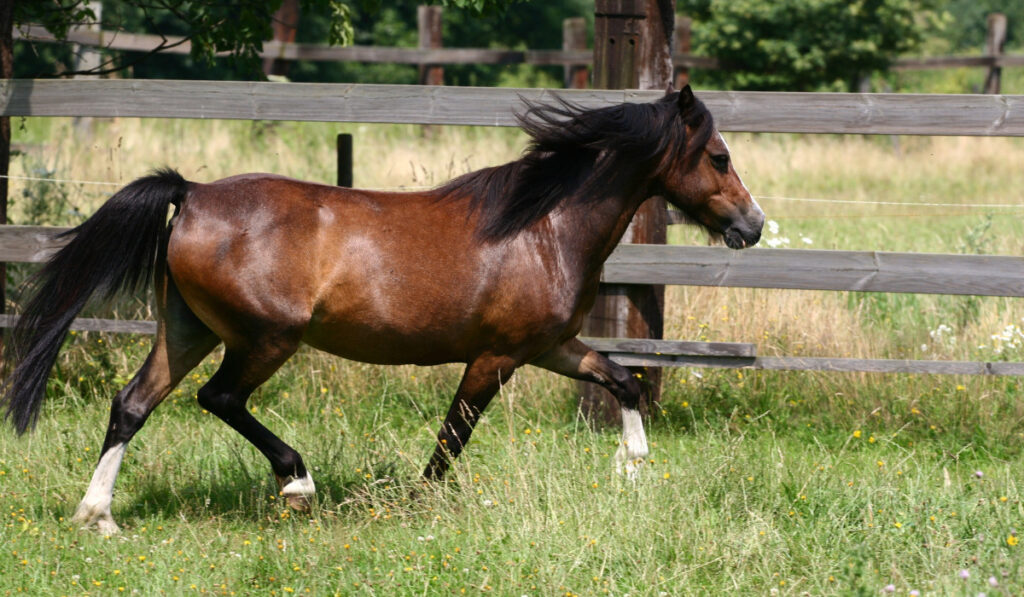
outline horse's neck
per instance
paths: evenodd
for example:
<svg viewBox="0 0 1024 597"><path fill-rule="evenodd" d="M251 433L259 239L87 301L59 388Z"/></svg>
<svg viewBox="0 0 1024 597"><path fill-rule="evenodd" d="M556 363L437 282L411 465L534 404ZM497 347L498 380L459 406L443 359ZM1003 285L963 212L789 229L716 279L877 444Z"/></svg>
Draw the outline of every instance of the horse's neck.
<svg viewBox="0 0 1024 597"><path fill-rule="evenodd" d="M552 223L559 238L558 242L564 252L571 253L585 270L592 273L599 273L604 262L624 236L634 215L644 198L638 195L630 196L625 192L609 194L601 200L576 203L552 214Z"/></svg>

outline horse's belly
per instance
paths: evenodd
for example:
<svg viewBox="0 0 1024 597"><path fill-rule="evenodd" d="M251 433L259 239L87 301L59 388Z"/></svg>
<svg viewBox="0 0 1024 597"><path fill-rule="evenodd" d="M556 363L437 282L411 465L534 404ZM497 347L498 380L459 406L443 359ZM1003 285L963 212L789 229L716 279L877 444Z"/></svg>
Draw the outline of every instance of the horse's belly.
<svg viewBox="0 0 1024 597"><path fill-rule="evenodd" d="M374 324L342 323L314 320L307 329L302 341L313 347L350 360L378 364L402 364L431 365L454 362L468 361L467 350L463 341L448 334L440 334L435 331L416 329L401 329L378 322Z"/></svg>

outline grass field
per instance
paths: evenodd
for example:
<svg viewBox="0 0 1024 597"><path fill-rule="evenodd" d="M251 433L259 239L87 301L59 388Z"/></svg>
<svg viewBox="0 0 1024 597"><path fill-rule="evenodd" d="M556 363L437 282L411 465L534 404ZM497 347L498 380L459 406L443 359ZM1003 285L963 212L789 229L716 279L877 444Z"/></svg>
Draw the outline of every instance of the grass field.
<svg viewBox="0 0 1024 597"><path fill-rule="evenodd" d="M524 369L495 399L447 483L426 488L417 481L460 372L458 368L371 367L304 350L252 397L252 412L302 452L320 491L311 515L298 515L282 507L266 462L254 449L195 404L195 391L217 368L214 354L155 413L131 445L118 482L113 511L124 531L114 537L79 531L67 521L88 483L105 428L109 396L137 369L148 349L148 337L74 334L59 359L39 428L25 438L0 430L0 493L6 510L0 530L0 594L219 594L520 595L855 594L1014 595L1024 593L1024 553L1015 533L1024 529L1024 393L1019 380L927 376L683 370L667 372L662 403L650 420L651 460L635 484L612 473L616 434L592 431L575 415L575 385L544 372ZM778 228L763 242L790 247L1021 255L1024 251L1024 141L1004 139L762 135L729 135L733 156L745 180ZM432 185L467 170L515 158L526 141L514 130L135 120L98 121L77 130L68 120L35 119L15 123L15 141L25 147L11 174L121 184L167 163L195 181L256 169L327 182L334 180L333 135L346 130L356 136L356 185L383 188ZM669 289L666 337L756 342L760 354L1024 360L1024 307L1009 299L679 287ZM75 224L116 187L13 181L14 223ZM680 227L670 233L674 243L705 244L697 231ZM143 300L118 304L120 316L148 315Z"/></svg>

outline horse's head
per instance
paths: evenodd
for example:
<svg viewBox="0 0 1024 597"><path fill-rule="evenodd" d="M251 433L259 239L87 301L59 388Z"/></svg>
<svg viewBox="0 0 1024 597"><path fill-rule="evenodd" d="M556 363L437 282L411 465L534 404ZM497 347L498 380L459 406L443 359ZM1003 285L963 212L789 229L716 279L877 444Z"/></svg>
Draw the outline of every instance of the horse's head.
<svg viewBox="0 0 1024 597"><path fill-rule="evenodd" d="M666 152L656 183L656 193L662 195L691 221L702 226L715 237L722 238L727 246L736 250L755 245L760 238L765 216L734 169L727 144L714 126L710 112L693 94L688 85L677 94L669 93L663 101L677 104L681 122L685 128L685 137L680 138L681 142L668 144L682 150ZM675 130L668 134L683 135L684 130Z"/></svg>

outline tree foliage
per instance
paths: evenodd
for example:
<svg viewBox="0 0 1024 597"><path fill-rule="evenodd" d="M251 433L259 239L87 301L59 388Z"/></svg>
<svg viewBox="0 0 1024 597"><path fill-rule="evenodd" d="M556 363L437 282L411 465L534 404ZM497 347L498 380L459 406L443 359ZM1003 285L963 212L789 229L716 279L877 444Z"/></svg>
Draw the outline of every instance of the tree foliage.
<svg viewBox="0 0 1024 597"><path fill-rule="evenodd" d="M226 72L221 71L222 78L253 78L261 75L259 53L265 40L272 39L272 16L283 0L105 0L102 13L104 26L119 30L150 33L168 36L183 36L191 42L191 63L207 67L213 65L216 53L226 54ZM321 16L323 36L316 42L343 45L352 44L355 38L354 17L358 14L373 15L380 11L383 3L379 0L300 0L302 14ZM58 38L65 38L72 25L96 21L96 15L85 0L34 0L15 2L14 26L32 23L41 24ZM433 2L485 16L500 13L505 7L525 0L434 0ZM107 65L108 69L124 68L140 62L138 56L133 59ZM46 73L22 73L40 76Z"/></svg>
<svg viewBox="0 0 1024 597"><path fill-rule="evenodd" d="M445 47L534 49L562 47L562 21L568 17L593 17L593 0L546 0L521 3L506 11L491 10L478 13L472 10L444 10L442 22ZM352 19L356 44L389 47L416 47L418 38L416 21L417 5L424 3L418 0L391 0L376 10L354 7ZM315 81L381 83L415 83L417 79L417 66L404 64L369 64L307 61L292 64L288 77L296 81ZM518 86L557 85L562 73L561 67L536 67L524 65L488 65L460 64L445 66L445 84L491 86L514 84ZM323 15L308 12L302 14L296 40L306 43L322 43L327 24Z"/></svg>
<svg viewBox="0 0 1024 597"><path fill-rule="evenodd" d="M983 47L987 30L987 16L992 13L1003 13L1008 17L1007 46L1021 48L1024 44L1024 2L1017 0L946 0L943 4L943 9L949 14L950 20L956 26L949 27L947 33L943 38L949 45L949 51L957 52L967 50L977 50Z"/></svg>
<svg viewBox="0 0 1024 597"><path fill-rule="evenodd" d="M678 0L678 9L694 18L694 52L719 58L726 68L706 75L721 86L737 89L804 91L824 89L849 90L854 88L861 76L887 67L893 58L918 46L930 28L939 23L930 0L780 0L769 2L758 0Z"/></svg>

